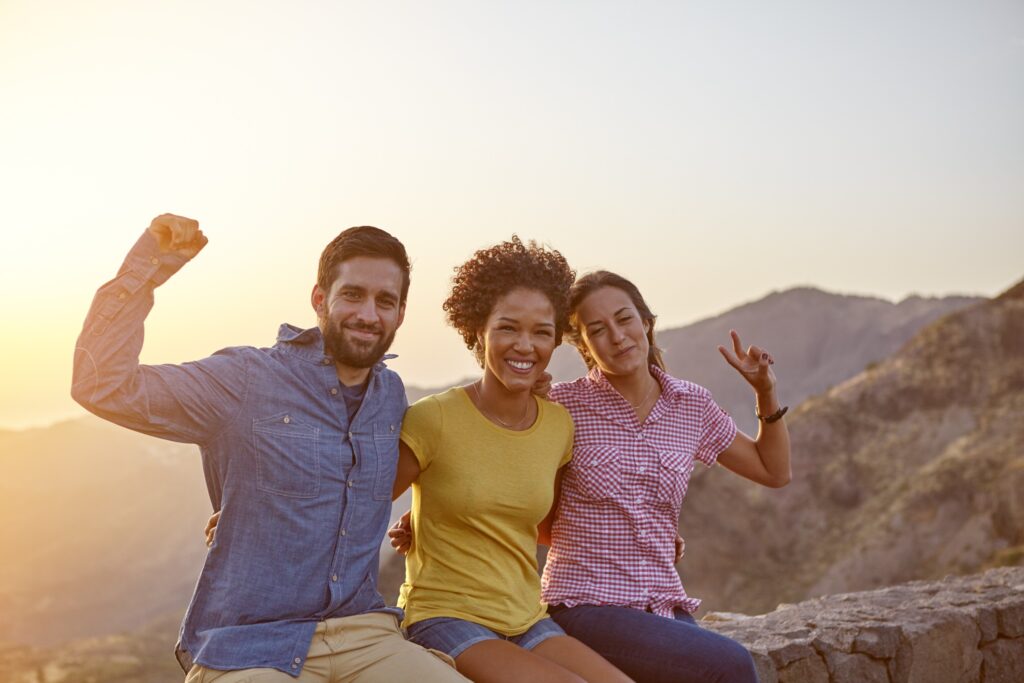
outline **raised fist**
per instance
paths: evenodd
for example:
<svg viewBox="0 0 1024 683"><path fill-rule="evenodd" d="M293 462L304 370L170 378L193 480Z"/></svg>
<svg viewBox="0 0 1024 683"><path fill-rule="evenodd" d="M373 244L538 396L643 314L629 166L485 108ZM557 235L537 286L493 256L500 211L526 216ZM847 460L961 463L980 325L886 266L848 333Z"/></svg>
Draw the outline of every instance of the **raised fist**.
<svg viewBox="0 0 1024 683"><path fill-rule="evenodd" d="M209 241L199 228L199 223L195 220L171 214L163 214L153 219L148 229L157 239L160 250L165 253L175 253L187 259L191 259L203 249Z"/></svg>

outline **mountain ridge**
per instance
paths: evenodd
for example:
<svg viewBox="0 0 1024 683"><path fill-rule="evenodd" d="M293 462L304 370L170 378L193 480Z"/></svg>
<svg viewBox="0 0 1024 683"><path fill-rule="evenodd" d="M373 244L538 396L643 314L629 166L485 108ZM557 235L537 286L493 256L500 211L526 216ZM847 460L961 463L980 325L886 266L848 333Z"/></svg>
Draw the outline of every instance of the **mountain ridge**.
<svg viewBox="0 0 1024 683"><path fill-rule="evenodd" d="M767 492L718 472L701 474L684 506L682 525L691 553L681 566L690 592L707 600L713 609L752 612L825 593L870 589L910 579L926 579L1019 562L1024 552L1024 307L1023 286L1016 285L1005 294L932 321L889 358L800 405L789 418L794 457L794 483L779 492Z"/></svg>

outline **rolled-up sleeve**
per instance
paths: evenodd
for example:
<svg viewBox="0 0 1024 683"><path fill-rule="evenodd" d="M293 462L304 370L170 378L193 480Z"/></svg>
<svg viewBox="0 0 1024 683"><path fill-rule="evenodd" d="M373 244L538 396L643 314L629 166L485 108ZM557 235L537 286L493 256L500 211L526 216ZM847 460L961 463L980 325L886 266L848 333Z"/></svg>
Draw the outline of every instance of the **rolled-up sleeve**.
<svg viewBox="0 0 1024 683"><path fill-rule="evenodd" d="M213 437L239 410L245 399L247 383L247 363L244 349L226 349L205 359L178 365L140 365L139 357L144 337L144 321L153 306L155 289L180 269L187 261L178 255L161 253L154 238L147 230L127 255L116 277L97 291L75 348L71 396L81 405L98 416L131 429L175 441L203 443Z"/></svg>

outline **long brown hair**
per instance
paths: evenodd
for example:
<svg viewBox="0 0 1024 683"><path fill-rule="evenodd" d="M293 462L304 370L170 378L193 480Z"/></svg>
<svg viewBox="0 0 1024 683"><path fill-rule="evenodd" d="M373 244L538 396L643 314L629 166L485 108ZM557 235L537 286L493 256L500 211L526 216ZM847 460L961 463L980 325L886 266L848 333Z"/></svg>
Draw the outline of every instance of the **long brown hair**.
<svg viewBox="0 0 1024 683"><path fill-rule="evenodd" d="M615 287L628 295L643 321L647 324L647 337L649 344L648 365L654 365L662 370L666 370L662 355L662 350L656 345L654 328L656 316L651 310L635 285L624 277L608 271L600 270L585 275L576 280L569 293L569 328L566 332L571 343L577 348L588 368L594 368L595 361L589 352L582 337L578 313L579 307L585 298L595 291L604 287Z"/></svg>

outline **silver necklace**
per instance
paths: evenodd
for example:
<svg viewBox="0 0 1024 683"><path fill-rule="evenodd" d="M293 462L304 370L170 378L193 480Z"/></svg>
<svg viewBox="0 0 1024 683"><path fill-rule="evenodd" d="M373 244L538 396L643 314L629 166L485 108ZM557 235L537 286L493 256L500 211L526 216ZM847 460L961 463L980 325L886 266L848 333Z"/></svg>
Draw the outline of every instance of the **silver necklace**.
<svg viewBox="0 0 1024 683"><path fill-rule="evenodd" d="M649 400L651 396L660 385L655 379L653 381L651 388L642 400L637 404L633 404L630 400L626 399L631 406L634 410L639 410Z"/></svg>
<svg viewBox="0 0 1024 683"><path fill-rule="evenodd" d="M522 423L526 418L529 411L529 402L527 402L522 416L516 421L509 423L507 423L495 415L484 409L482 397L476 385L477 383L475 382L470 385L476 395L480 411L487 417L497 422L509 430L514 426Z"/></svg>

